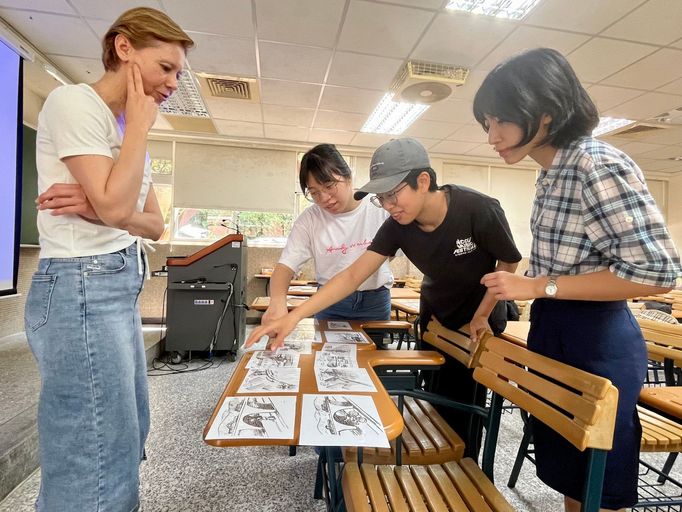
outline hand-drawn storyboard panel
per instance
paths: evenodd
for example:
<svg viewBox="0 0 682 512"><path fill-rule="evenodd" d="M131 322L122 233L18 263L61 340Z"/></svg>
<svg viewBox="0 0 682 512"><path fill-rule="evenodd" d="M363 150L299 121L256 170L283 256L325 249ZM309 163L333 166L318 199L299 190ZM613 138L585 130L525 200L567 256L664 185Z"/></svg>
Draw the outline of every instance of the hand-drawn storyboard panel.
<svg viewBox="0 0 682 512"><path fill-rule="evenodd" d="M264 397L226 397L205 439L293 439L294 431L296 407L296 396Z"/></svg>
<svg viewBox="0 0 682 512"><path fill-rule="evenodd" d="M371 342L366 339L362 333L355 331L325 331L324 334L327 343L362 344L366 344Z"/></svg>
<svg viewBox="0 0 682 512"><path fill-rule="evenodd" d="M241 394L248 393L262 393L266 392L275 393L297 393L299 389L300 375L301 370L298 368L279 368L259 369L250 369L245 376L237 393Z"/></svg>
<svg viewBox="0 0 682 512"><path fill-rule="evenodd" d="M318 392L375 392L376 389L366 369L362 368L333 368L324 367L315 369Z"/></svg>
<svg viewBox="0 0 682 512"><path fill-rule="evenodd" d="M298 367L299 359L300 355L295 352L279 350L275 351L266 350L254 352L246 367L249 368L273 368L277 367L286 368L293 368Z"/></svg>
<svg viewBox="0 0 682 512"><path fill-rule="evenodd" d="M375 405L371 396L323 395L307 395L303 395L299 445L328 446L343 446L390 447Z"/></svg>

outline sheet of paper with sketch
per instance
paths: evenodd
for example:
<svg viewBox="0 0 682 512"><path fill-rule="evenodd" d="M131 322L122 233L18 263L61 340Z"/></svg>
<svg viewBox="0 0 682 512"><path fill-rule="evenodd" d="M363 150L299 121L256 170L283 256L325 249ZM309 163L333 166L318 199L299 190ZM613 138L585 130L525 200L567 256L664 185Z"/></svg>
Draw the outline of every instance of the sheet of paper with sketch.
<svg viewBox="0 0 682 512"><path fill-rule="evenodd" d="M280 350L273 351L267 350L254 352L251 358L245 368L273 368L275 367L290 368L298 367L300 355L296 352L278 349Z"/></svg>
<svg viewBox="0 0 682 512"><path fill-rule="evenodd" d="M376 389L366 369L362 368L340 368L319 367L315 369L318 392L376 392Z"/></svg>
<svg viewBox="0 0 682 512"><path fill-rule="evenodd" d="M344 347L340 350L328 349L315 352L315 358L314 367L317 368L325 367L334 368L353 368L358 367L357 360L356 351L351 350L347 347L357 348L353 345L337 345L334 347Z"/></svg>
<svg viewBox="0 0 682 512"><path fill-rule="evenodd" d="M262 393L266 392L275 393L297 393L299 389L300 376L301 368L255 368L249 370L244 378L240 387L237 392L238 394L249 393Z"/></svg>
<svg viewBox="0 0 682 512"><path fill-rule="evenodd" d="M351 343L356 344L366 344L371 342L360 332L354 331L324 331L324 338L327 343L342 343L347 344Z"/></svg>
<svg viewBox="0 0 682 512"><path fill-rule="evenodd" d="M299 445L328 446L342 446L389 447L389 443L372 397L359 395L311 395L307 394L303 396Z"/></svg>
<svg viewBox="0 0 682 512"><path fill-rule="evenodd" d="M225 399L207 434L206 439L292 439L294 435L294 430L296 410L296 396L264 396L262 397L229 397Z"/></svg>

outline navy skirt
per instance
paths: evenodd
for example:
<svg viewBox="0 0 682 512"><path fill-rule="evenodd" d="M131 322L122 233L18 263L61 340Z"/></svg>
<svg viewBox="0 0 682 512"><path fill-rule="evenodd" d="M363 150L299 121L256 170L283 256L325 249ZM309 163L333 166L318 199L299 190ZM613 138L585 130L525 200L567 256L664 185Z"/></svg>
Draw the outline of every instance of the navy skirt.
<svg viewBox="0 0 682 512"><path fill-rule="evenodd" d="M608 452L601 508L618 509L634 505L637 501L637 480L641 427L636 409L637 400L647 371L647 351L639 326L624 301L603 302L538 299L533 302L531 313L531 325L528 337L528 349L586 371L609 379L618 388L619 394L613 449ZM587 456L539 421L533 421L533 428L538 477L552 488L576 500L581 501Z"/></svg>

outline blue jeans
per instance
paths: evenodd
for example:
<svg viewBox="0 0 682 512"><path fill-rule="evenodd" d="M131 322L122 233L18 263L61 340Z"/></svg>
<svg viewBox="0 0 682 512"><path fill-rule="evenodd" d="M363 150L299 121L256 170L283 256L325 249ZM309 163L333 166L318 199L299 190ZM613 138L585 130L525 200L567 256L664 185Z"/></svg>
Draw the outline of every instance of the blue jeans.
<svg viewBox="0 0 682 512"><path fill-rule="evenodd" d="M391 312L391 303L390 290L384 287L373 290L361 291L356 291L347 297L319 312L314 317L319 320L389 320Z"/></svg>
<svg viewBox="0 0 682 512"><path fill-rule="evenodd" d="M86 257L41 259L27 298L25 314L25 325L28 341L39 366L41 381L38 421L41 476L41 486L36 508L40 511L70 511L129 512L137 509L139 502L139 465L149 427L149 413L145 355L137 300L142 287L143 275L139 275L136 249L134 245L114 253Z"/></svg>

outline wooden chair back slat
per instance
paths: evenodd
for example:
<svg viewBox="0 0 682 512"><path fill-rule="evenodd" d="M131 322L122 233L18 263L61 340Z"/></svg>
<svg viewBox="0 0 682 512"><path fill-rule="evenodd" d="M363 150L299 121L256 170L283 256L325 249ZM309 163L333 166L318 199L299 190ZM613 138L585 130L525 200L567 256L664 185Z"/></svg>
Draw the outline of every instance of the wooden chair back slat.
<svg viewBox="0 0 682 512"><path fill-rule="evenodd" d="M472 510L478 512L493 512L476 487L457 463L450 462L442 465L451 480L467 504L468 510Z"/></svg>
<svg viewBox="0 0 682 512"><path fill-rule="evenodd" d="M533 353L512 343L496 338L488 338L479 360L479 365L473 373L476 380L527 411L533 416L557 431L579 449L594 448L608 450L612 447L618 392L608 379L596 376L543 356ZM554 397L546 394L548 386L547 381L540 379L524 379L522 384L518 383L517 371L509 372L509 367L515 365L528 368L521 373L526 375L530 372L551 377L551 381L561 382L573 389L576 395L588 402L593 402L595 414L588 423L581 416L585 409L585 404L580 400L569 401L564 399L560 408L553 403ZM508 360L504 365L500 365L500 359Z"/></svg>
<svg viewBox="0 0 682 512"><path fill-rule="evenodd" d="M411 473L421 493L428 501L428 508L430 512L448 512L448 508L436 485L429 474L426 466L411 466Z"/></svg>
<svg viewBox="0 0 682 512"><path fill-rule="evenodd" d="M486 365L496 371L498 375L502 375L516 383L521 389L540 390L536 394L563 410L571 411L574 417L586 424L593 424L600 412L597 404L593 398L588 395L578 394L573 390L548 380L543 376L528 372L522 367L508 362L500 354L490 353L486 354Z"/></svg>
<svg viewBox="0 0 682 512"><path fill-rule="evenodd" d="M342 482L344 496L346 496L346 510L349 512L373 512L373 510L377 512L388 512L388 507L380 508L374 508L370 503L370 499L367 493L367 485L357 485L360 483L367 484L363 480L360 467L356 464L349 464L344 469L345 477ZM385 505L385 502L382 491L381 500Z"/></svg>
<svg viewBox="0 0 682 512"><path fill-rule="evenodd" d="M496 490L494 485L476 463L473 459L467 458L460 461L460 466L485 498L487 503L494 512L514 512L513 508Z"/></svg>
<svg viewBox="0 0 682 512"><path fill-rule="evenodd" d="M405 402L405 410L409 412L410 417L420 425L421 429L428 439L430 445L437 451L441 451L450 447L450 445L442 434L433 423L433 420L426 414L415 400L413 397L406 397ZM437 417L440 418L439 414Z"/></svg>
<svg viewBox="0 0 682 512"><path fill-rule="evenodd" d="M469 334L468 326L464 326L459 331L454 331L446 328L433 316L427 326L427 330L423 334L423 340L431 345L453 357L462 364L469 368L475 367L480 350L480 342L474 342L470 339Z"/></svg>

